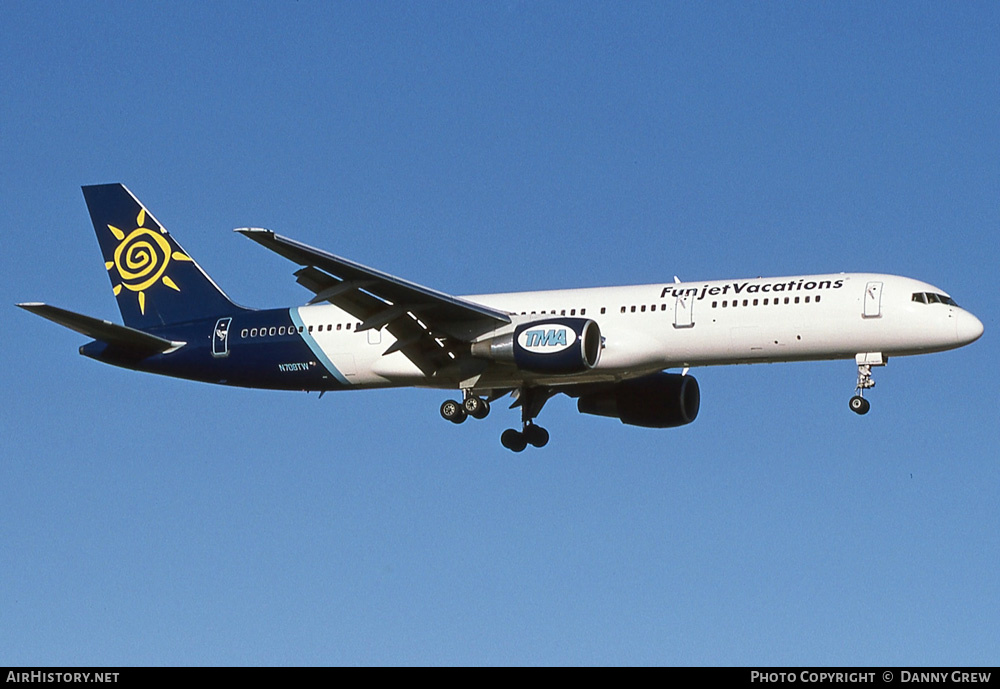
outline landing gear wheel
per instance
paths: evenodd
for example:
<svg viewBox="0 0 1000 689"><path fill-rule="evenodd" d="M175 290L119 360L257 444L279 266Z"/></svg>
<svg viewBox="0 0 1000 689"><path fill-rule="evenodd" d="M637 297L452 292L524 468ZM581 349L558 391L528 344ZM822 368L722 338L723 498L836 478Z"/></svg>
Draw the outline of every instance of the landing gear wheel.
<svg viewBox="0 0 1000 689"><path fill-rule="evenodd" d="M850 409L857 414L862 415L866 414L870 409L870 403L862 397L858 395L852 397L849 403Z"/></svg>
<svg viewBox="0 0 1000 689"><path fill-rule="evenodd" d="M447 400L440 406L440 412L442 417L447 420L457 424L464 422L467 416L466 412L461 404L453 400Z"/></svg>
<svg viewBox="0 0 1000 689"><path fill-rule="evenodd" d="M537 448L545 447L549 440L549 434L547 430L542 427L530 424L523 431L523 435L527 443Z"/></svg>
<svg viewBox="0 0 1000 689"><path fill-rule="evenodd" d="M526 448L527 442L524 434L514 429L506 429L501 436L501 443L504 447L517 453L521 452Z"/></svg>
<svg viewBox="0 0 1000 689"><path fill-rule="evenodd" d="M489 414L490 408L489 403L484 399L474 396L470 396L465 399L462 406L466 414L477 419L483 419Z"/></svg>

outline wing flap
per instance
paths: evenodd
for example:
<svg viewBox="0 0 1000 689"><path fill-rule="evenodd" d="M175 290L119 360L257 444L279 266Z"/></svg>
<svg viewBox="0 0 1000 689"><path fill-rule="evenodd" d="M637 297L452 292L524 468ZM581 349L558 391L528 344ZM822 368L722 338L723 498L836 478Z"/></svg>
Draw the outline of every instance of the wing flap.
<svg viewBox="0 0 1000 689"><path fill-rule="evenodd" d="M317 298L309 302L327 301L348 313L368 328L385 327L397 341L382 356L400 351L408 358L427 376L431 376L443 366L452 361L452 357L443 343L434 338L421 322L409 313L361 290L357 286L333 277L312 266L298 270L295 274L298 283L317 294Z"/></svg>

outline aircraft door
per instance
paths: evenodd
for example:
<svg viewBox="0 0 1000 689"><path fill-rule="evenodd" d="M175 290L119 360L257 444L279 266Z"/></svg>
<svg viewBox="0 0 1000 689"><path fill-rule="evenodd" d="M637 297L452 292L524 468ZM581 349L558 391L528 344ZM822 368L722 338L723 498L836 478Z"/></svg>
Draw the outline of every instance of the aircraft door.
<svg viewBox="0 0 1000 689"><path fill-rule="evenodd" d="M688 328L693 327L694 323L693 318L693 307L695 295L684 295L676 297L675 305L675 315L674 328Z"/></svg>
<svg viewBox="0 0 1000 689"><path fill-rule="evenodd" d="M881 316L880 310L882 289L883 283L876 281L867 283L864 300L864 305L863 318L877 318Z"/></svg>
<svg viewBox="0 0 1000 689"><path fill-rule="evenodd" d="M229 330L232 319L231 317L220 318L215 325L213 336L213 344L212 355L217 358L229 356L228 345L228 338Z"/></svg>

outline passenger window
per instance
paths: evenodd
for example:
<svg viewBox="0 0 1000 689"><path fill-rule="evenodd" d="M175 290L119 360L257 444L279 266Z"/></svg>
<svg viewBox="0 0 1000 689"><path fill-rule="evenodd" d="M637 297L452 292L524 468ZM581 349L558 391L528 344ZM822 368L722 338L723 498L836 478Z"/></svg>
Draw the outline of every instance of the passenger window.
<svg viewBox="0 0 1000 689"><path fill-rule="evenodd" d="M257 333L257 329L256 328L252 328L250 332L250 337L256 337Z"/></svg>
<svg viewBox="0 0 1000 689"><path fill-rule="evenodd" d="M820 302L820 295L816 295L815 300L816 303Z"/></svg>
<svg viewBox="0 0 1000 689"><path fill-rule="evenodd" d="M241 338L246 338L248 334L248 330L246 329L242 329L241 334Z"/></svg>
<svg viewBox="0 0 1000 689"><path fill-rule="evenodd" d="M276 328L272 326L269 330L269 334L270 336L274 336L276 333Z"/></svg>

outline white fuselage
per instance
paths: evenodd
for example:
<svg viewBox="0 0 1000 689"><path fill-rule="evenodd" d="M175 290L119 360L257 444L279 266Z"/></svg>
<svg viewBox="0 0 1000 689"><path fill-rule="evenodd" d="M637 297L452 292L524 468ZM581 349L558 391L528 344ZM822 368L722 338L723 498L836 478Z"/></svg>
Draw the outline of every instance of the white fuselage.
<svg viewBox="0 0 1000 689"><path fill-rule="evenodd" d="M976 340L984 329L977 318L952 302L914 299L914 294L948 295L927 283L890 274L837 274L493 294L467 296L462 299L511 313L513 325L553 317L574 317L595 320L605 340L597 367L583 373L556 376L526 373L509 366L491 366L477 376L476 389L514 387L520 384L567 384L620 380L670 368L804 360L852 359L860 355L901 356L952 349ZM357 320L333 305L315 305L294 309L304 325L327 326L312 337L349 384L361 387L415 385L455 388L461 376L426 377L400 352L383 355L394 341L387 329L356 332ZM482 340L502 333L501 329L482 335Z"/></svg>

